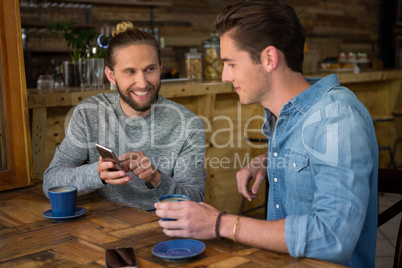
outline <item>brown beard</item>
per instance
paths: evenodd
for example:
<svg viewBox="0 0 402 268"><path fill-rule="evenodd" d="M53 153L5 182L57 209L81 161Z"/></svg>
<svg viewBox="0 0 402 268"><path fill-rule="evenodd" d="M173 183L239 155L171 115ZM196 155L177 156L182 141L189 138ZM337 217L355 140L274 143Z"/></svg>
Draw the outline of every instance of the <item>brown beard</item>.
<svg viewBox="0 0 402 268"><path fill-rule="evenodd" d="M148 86L150 87L145 88L145 90L150 90L153 92L150 101L145 105L141 106L136 102L129 97L129 94L130 90L126 90L126 94L123 93L121 88L119 86L117 80L116 83L116 87L122 100L126 103L133 109L136 111L141 112L145 112L151 109L151 106L156 103L161 86L161 83L158 84L157 87L153 86Z"/></svg>

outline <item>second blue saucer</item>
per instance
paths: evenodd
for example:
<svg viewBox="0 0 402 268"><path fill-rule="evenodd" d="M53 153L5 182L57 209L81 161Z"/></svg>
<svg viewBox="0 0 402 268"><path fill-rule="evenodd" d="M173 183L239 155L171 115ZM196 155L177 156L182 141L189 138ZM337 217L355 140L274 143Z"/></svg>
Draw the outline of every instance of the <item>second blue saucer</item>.
<svg viewBox="0 0 402 268"><path fill-rule="evenodd" d="M161 242L155 245L152 249L152 253L156 256L166 259L173 260L182 260L196 256L202 253L205 249L205 244L197 240L187 239L181 239L177 240L172 240Z"/></svg>

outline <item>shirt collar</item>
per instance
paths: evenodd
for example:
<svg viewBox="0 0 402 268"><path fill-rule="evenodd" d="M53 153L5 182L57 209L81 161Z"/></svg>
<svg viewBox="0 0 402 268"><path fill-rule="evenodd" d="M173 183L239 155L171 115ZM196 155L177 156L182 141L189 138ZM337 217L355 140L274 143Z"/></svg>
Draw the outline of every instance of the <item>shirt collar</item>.
<svg viewBox="0 0 402 268"><path fill-rule="evenodd" d="M319 77L315 77L307 78L306 79L311 85L310 87L289 101L293 106L301 112L304 113L320 98L334 87L340 85L338 79L337 75L331 74L323 78ZM284 107L287 105L285 103Z"/></svg>
<svg viewBox="0 0 402 268"><path fill-rule="evenodd" d="M307 112L310 107L319 99L326 93L336 86L340 85L337 75L331 74L323 78L319 77L309 77L305 79L312 85L310 87L292 99L281 108L281 114L285 108L283 107L289 107L289 104L291 104L298 110L302 113ZM264 123L262 128L262 132L266 137L271 138L276 124L276 118L274 114L268 109L264 108Z"/></svg>

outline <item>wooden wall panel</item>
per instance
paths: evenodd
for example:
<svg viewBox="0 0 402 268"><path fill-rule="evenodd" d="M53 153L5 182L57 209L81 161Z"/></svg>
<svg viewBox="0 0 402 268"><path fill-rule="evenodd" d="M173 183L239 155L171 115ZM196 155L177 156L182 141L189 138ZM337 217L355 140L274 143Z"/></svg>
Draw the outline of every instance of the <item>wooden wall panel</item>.
<svg viewBox="0 0 402 268"><path fill-rule="evenodd" d="M358 0L354 1L336 0L310 0L306 1L288 0L287 2L293 6L307 31L308 41L307 43L311 49L316 49L320 51L321 59L325 57L336 57L340 51L366 52L373 57L378 57L377 45L378 41L379 9L379 1L372 1ZM209 38L209 32L214 30L213 23L216 16L222 8L228 4L236 2L236 0L201 0L195 1L173 0L159 0L163 2L169 2L173 4L169 7L154 8L155 26L159 28L161 36L165 37L167 46L201 46L201 41ZM122 20L130 20L146 26L149 20L149 9L141 7L98 6L93 5L91 12L91 21L113 25ZM329 42L316 42L315 38L327 40ZM327 52L328 43L333 44ZM355 45L348 47L344 45L350 43Z"/></svg>
<svg viewBox="0 0 402 268"><path fill-rule="evenodd" d="M378 58L379 18L379 1L356 0L352 1L340 0L287 0L294 8L306 30L308 47L313 50L319 50L319 60L330 57L337 57L340 52L366 52L371 59ZM184 55L192 46L201 49L203 40L209 39L210 32L214 30L214 21L218 13L227 5L235 2L238 0L199 0L195 1L179 0L159 0L159 2L166 2L172 5L153 8L154 20L154 26L159 29L160 36L164 38L165 45L177 53L174 60L166 60L164 50L161 55L167 69L174 69L180 72L181 77L185 77L184 63ZM142 28L150 28L150 8L141 6L136 6L91 4L89 19L92 25L97 25L98 30L105 26L112 28L119 22L124 20L133 22L135 26ZM34 64L42 66L42 71L38 70L34 72L35 76L38 72L43 72L50 64L50 57L43 61L33 60ZM36 44L29 39L28 45L30 48Z"/></svg>

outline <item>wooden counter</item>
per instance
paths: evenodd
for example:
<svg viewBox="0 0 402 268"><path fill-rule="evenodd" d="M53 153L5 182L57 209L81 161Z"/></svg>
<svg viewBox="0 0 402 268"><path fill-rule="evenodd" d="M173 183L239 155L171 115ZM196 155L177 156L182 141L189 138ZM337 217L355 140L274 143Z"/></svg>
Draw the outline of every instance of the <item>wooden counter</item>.
<svg viewBox="0 0 402 268"><path fill-rule="evenodd" d="M236 185L235 174L254 157L266 151L266 144L246 141L243 137L266 138L259 133L263 119L262 107L258 104L254 104L246 106L240 104L239 100L230 83L205 82L163 82L160 93L165 97L182 104L200 116L206 125L206 132L208 148L206 153L205 164L208 177L206 187L206 201L221 210L225 210L231 213L239 213L242 201L242 197L238 194ZM31 113L34 173L37 180L42 180L44 171L50 163L55 149L64 137L64 132L70 115L69 110L86 98L102 92L110 92L110 90L99 90L74 88L47 90L28 89L28 102ZM367 108L374 118L391 118L396 105L396 99L401 87L402 79L402 70L366 71L358 74L350 73L338 73L341 84L351 89ZM388 145L392 147L396 136L394 121L385 121L376 124L377 137L380 145ZM380 166L388 167L390 159L387 151L381 151L380 156ZM265 202L263 195L259 200L254 200L250 205L247 201L245 209ZM396 156L397 163L402 164L401 149ZM326 76L328 73L320 73L314 76ZM262 196L265 191L260 191Z"/></svg>
<svg viewBox="0 0 402 268"><path fill-rule="evenodd" d="M402 79L402 70L378 70L376 71L363 71L360 73L354 74L356 73L350 72L342 72L336 73L341 84L348 84L361 83L377 81L396 80ZM328 75L329 73L324 72L316 75L307 75L310 76L320 76L322 77Z"/></svg>
<svg viewBox="0 0 402 268"><path fill-rule="evenodd" d="M58 89L44 90L32 89L28 89L28 105L29 109L44 108L63 106L72 106L76 105L84 99L91 96L101 93L110 92L109 89L100 90L96 89L66 88L62 88ZM187 82L164 82L161 88L160 94L167 98L197 96L224 93L230 93L234 92L232 85L229 83L224 83L219 81L203 82ZM400 80L402 79L402 70L388 70L386 71L379 71L363 72L358 74L350 73L337 73L337 75L341 84L351 84L372 82ZM316 75L307 75L310 76L325 76L329 73L320 73Z"/></svg>
<svg viewBox="0 0 402 268"><path fill-rule="evenodd" d="M83 100L91 96L101 93L111 92L110 88L102 90L90 88L62 88L54 89L56 88L48 90L28 89L28 105L29 109L46 108L64 106L75 106ZM184 81L182 82L162 82L162 86L160 92L165 98L187 97L196 96L209 95L221 93L229 93L233 92L232 84L219 82L194 82Z"/></svg>

